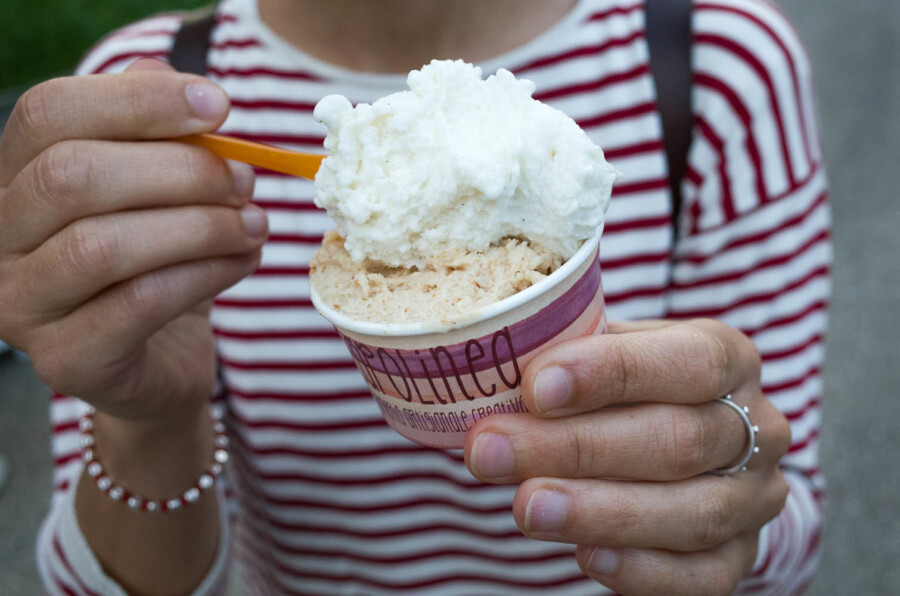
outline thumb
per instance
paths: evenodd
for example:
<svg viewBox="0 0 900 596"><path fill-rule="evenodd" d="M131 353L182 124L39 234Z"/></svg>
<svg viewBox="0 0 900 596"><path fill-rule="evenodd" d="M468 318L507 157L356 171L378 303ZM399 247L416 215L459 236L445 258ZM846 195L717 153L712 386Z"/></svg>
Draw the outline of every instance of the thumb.
<svg viewBox="0 0 900 596"><path fill-rule="evenodd" d="M126 72L145 71L159 71L176 72L172 66L161 60L154 58L142 58L133 63L125 69Z"/></svg>

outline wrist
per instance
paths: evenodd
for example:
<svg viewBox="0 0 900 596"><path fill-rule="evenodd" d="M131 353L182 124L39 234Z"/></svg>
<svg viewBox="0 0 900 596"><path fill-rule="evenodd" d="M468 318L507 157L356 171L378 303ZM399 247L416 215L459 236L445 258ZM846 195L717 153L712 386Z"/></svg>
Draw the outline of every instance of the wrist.
<svg viewBox="0 0 900 596"><path fill-rule="evenodd" d="M93 418L94 456L103 463L104 473L131 492L154 500L170 498L181 493L194 484L201 475L209 469L215 448L214 422L210 414L208 403L163 419L151 421L137 421L119 418L96 411Z"/></svg>

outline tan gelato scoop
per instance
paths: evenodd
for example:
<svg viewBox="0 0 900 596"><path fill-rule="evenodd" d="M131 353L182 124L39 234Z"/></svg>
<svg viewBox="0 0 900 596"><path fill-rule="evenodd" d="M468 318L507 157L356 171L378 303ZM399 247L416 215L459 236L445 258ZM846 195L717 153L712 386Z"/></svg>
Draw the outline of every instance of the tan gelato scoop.
<svg viewBox="0 0 900 596"><path fill-rule="evenodd" d="M211 151L220 157L230 159L265 168L274 171L313 180L325 155L303 153L226 136L213 134L202 134L179 137L177 141L203 147Z"/></svg>

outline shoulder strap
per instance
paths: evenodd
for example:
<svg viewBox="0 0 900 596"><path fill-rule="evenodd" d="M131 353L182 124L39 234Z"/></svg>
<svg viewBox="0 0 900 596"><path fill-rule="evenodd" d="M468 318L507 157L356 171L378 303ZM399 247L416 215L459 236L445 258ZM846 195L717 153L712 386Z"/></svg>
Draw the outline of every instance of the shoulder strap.
<svg viewBox="0 0 900 596"><path fill-rule="evenodd" d="M216 10L218 1L186 14L178 31L175 36L173 46L169 56L170 64L177 70L182 72L205 75L207 71L207 56L211 41L211 33L216 21Z"/></svg>
<svg viewBox="0 0 900 596"><path fill-rule="evenodd" d="M673 221L677 225L681 204L681 183L686 171L693 124L691 93L692 80L691 49L693 41L692 20L692 0L645 0L646 33L650 55L650 67L656 86L657 102L662 121L664 143L667 156L669 173L669 185L672 193Z"/></svg>

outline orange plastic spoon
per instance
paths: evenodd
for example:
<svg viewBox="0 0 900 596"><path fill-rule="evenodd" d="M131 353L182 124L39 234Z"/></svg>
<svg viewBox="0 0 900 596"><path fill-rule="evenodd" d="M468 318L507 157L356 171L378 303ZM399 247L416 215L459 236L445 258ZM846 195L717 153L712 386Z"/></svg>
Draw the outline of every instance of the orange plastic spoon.
<svg viewBox="0 0 900 596"><path fill-rule="evenodd" d="M325 155L309 154L292 151L272 146L221 135L211 134L201 134L181 137L175 140L186 143L203 147L223 158L230 159L261 167L278 172L314 180L317 171Z"/></svg>

